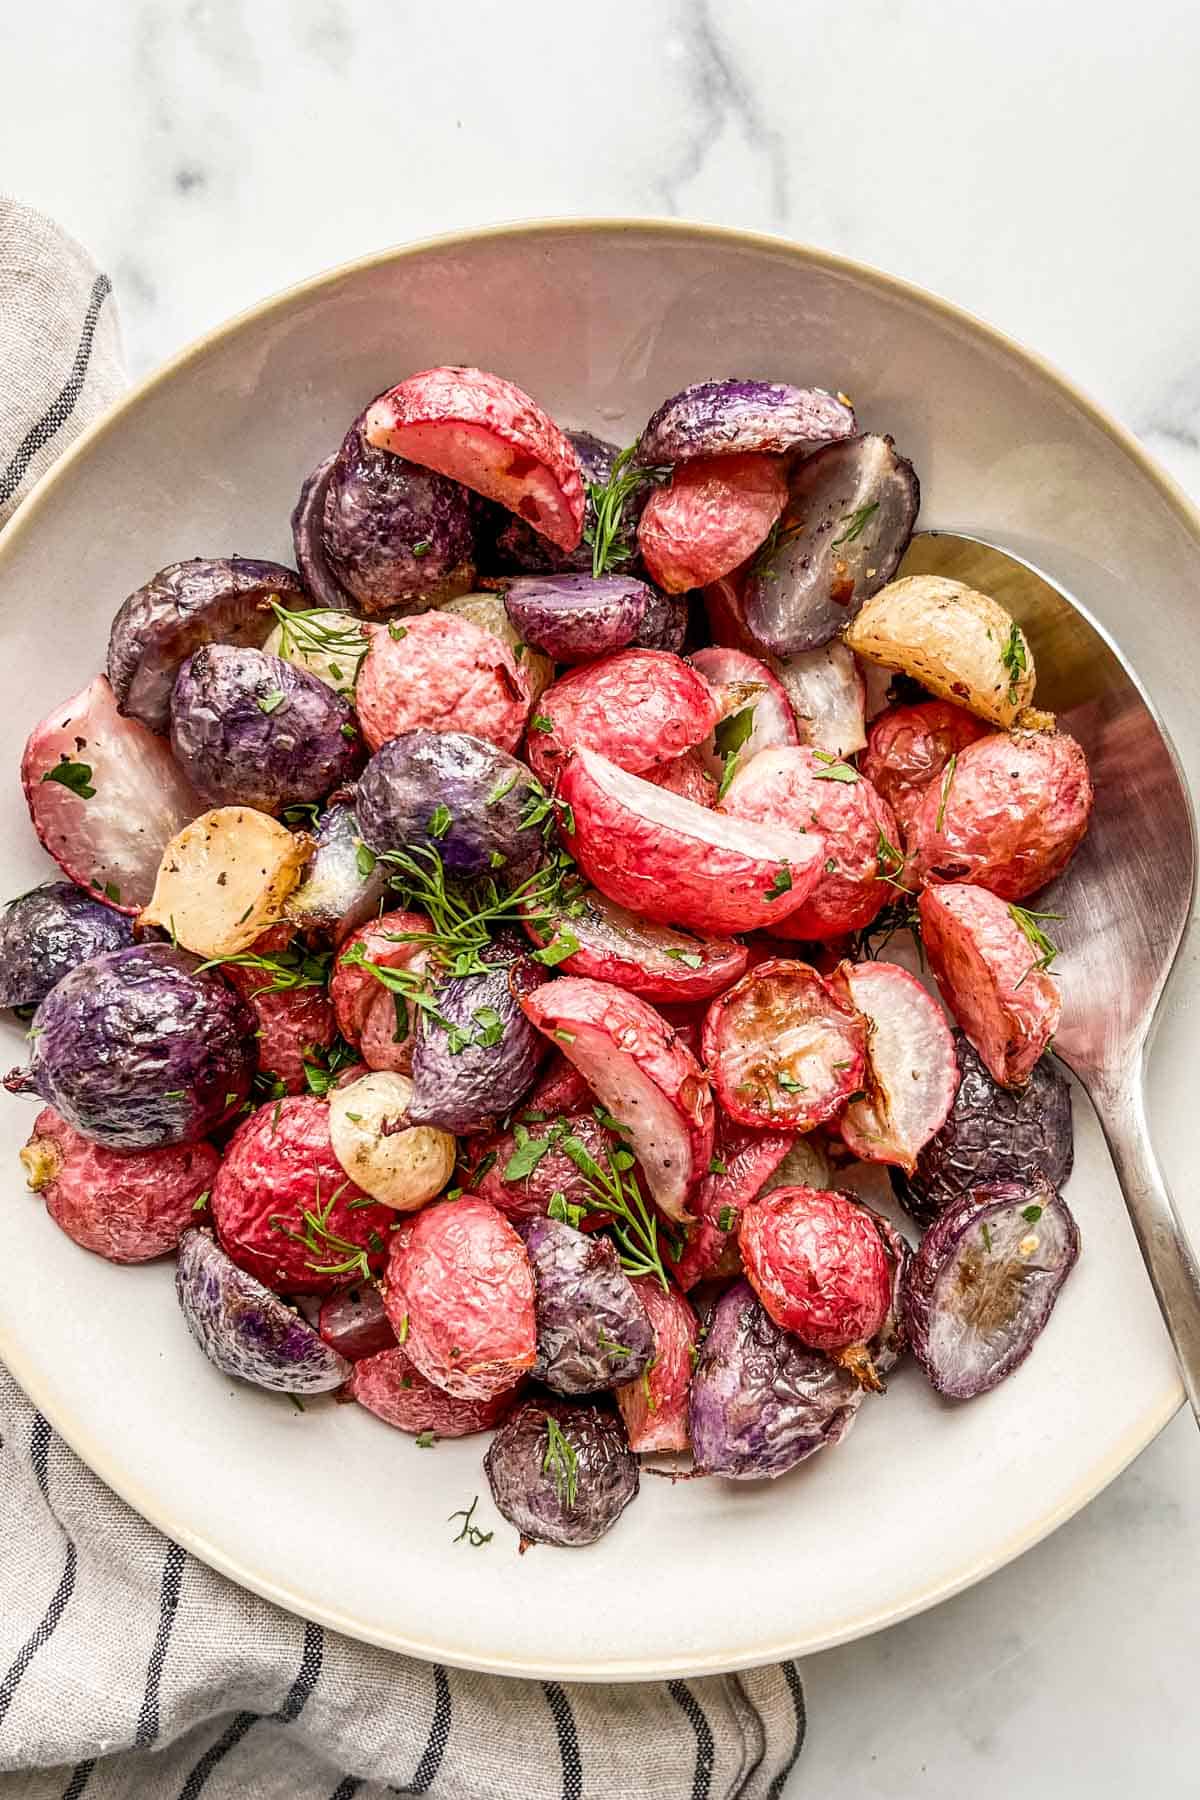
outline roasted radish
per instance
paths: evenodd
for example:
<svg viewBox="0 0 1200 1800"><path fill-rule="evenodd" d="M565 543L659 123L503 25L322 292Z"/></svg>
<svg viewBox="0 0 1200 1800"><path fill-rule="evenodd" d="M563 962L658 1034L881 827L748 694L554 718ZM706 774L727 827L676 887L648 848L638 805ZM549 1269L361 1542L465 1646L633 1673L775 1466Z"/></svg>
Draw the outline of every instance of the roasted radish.
<svg viewBox="0 0 1200 1800"><path fill-rule="evenodd" d="M1048 943L1035 917L983 888L964 884L927 887L918 901L922 941L942 997L997 1082L1013 1088L1026 1082L1057 1028L1062 1000L1046 966L1053 953L1040 947Z"/></svg>
<svg viewBox="0 0 1200 1800"><path fill-rule="evenodd" d="M781 1131L808 1131L839 1114L850 1096L862 1088L866 1064L867 1025L862 1015L806 963L780 958L763 961L711 1005L704 1024L703 1054L721 1104L731 1118L751 1127Z"/></svg>
<svg viewBox="0 0 1200 1800"><path fill-rule="evenodd" d="M942 1126L954 1101L959 1079L953 1037L938 1004L912 974L894 964L877 961L842 965L830 982L868 1021L868 1055L863 1097L850 1102L839 1121L840 1134L853 1153L866 1161L893 1164L911 1173L920 1150Z"/></svg>

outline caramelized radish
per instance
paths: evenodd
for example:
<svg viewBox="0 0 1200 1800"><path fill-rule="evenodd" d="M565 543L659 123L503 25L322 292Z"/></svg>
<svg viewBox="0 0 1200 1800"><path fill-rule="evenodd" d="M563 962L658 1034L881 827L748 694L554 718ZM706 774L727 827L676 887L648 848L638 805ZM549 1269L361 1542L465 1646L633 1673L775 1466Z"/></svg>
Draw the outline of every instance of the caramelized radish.
<svg viewBox="0 0 1200 1800"><path fill-rule="evenodd" d="M834 1117L862 1085L866 1064L867 1021L806 963L778 957L760 964L710 1006L704 1025L703 1054L721 1104L730 1117L752 1128L806 1132Z"/></svg>
<svg viewBox="0 0 1200 1800"><path fill-rule="evenodd" d="M911 1174L918 1153L943 1125L953 1104L959 1080L953 1037L939 1006L914 975L899 966L883 962L843 963L830 982L869 1022L868 1063L864 1097L850 1103L838 1123L842 1138L855 1155L866 1161L896 1165Z"/></svg>
<svg viewBox="0 0 1200 1800"><path fill-rule="evenodd" d="M723 990L742 974L749 956L746 948L735 940L691 937L662 925L649 924L594 889L585 889L568 914L526 920L526 928L535 943L562 950L573 940L578 947L555 964L564 974L600 979L651 1000L688 1002L707 999Z"/></svg>
<svg viewBox="0 0 1200 1800"><path fill-rule="evenodd" d="M725 577L756 551L781 516L788 496L786 464L778 457L749 454L695 459L677 467L670 484L651 491L638 525L638 545L645 567L654 581L668 593L682 593Z"/></svg>
<svg viewBox="0 0 1200 1800"><path fill-rule="evenodd" d="M944 1001L999 1085L1017 1088L1027 1081L1057 1028L1061 1007L1059 991L1018 919L1019 910L986 889L968 884L944 884L925 888L918 903L923 945Z"/></svg>

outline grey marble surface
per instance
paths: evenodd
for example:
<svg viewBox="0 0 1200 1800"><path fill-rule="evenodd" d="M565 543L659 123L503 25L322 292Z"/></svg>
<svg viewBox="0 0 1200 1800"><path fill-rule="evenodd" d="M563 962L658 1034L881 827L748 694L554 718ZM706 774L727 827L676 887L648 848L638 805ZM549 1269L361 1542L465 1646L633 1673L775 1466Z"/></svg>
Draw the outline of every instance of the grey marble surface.
<svg viewBox="0 0 1200 1800"><path fill-rule="evenodd" d="M943 292L1049 356L1130 424L1192 492L1200 495L1200 162L1196 152L1200 14L1193 0L962 0L611 0L603 9L562 0L460 0L452 7L356 0L51 0L0 8L0 183L63 219L113 274L132 368L141 373L232 312L321 267L406 238L474 223L550 214L671 214L774 230L866 259ZM1200 1639L1200 1445L1182 1416L1102 1498L1020 1562L927 1616L808 1661L811 1743L791 1787L795 1795L990 1800L1200 1793L1200 1728L1192 1693ZM847 1532L890 1530L903 1557L905 1521L875 1518L867 1498Z"/></svg>

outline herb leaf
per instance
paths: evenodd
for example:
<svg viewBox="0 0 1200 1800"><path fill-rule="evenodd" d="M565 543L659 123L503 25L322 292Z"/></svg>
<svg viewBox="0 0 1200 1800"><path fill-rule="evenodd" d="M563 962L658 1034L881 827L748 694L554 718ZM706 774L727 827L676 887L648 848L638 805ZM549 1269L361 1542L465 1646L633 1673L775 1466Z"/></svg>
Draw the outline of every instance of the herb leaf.
<svg viewBox="0 0 1200 1800"><path fill-rule="evenodd" d="M847 785L856 783L860 780L859 772L851 765L828 752L813 749L812 758L825 766L814 772L814 779L833 780Z"/></svg>
<svg viewBox="0 0 1200 1800"><path fill-rule="evenodd" d="M785 860L780 866L770 886L765 892L766 898L773 899L791 890L793 885L789 862Z"/></svg>
<svg viewBox="0 0 1200 1800"><path fill-rule="evenodd" d="M484 1532L473 1523L473 1516L480 1497L475 1494L468 1508L458 1510L448 1516L448 1523L460 1518L465 1522L452 1541L456 1543L466 1540L474 1547L480 1547L493 1540L494 1531Z"/></svg>
<svg viewBox="0 0 1200 1800"><path fill-rule="evenodd" d="M939 832L942 830L947 802L957 766L957 753L953 753L948 760L943 778L939 803L935 819L935 831Z"/></svg>
<svg viewBox="0 0 1200 1800"><path fill-rule="evenodd" d="M86 763L74 761L64 752L59 763L43 773L40 779L44 782L51 781L59 783L82 799L91 799L97 790L91 784L93 772L92 767Z"/></svg>
<svg viewBox="0 0 1200 1800"><path fill-rule="evenodd" d="M714 732L714 743L717 753L723 758L723 769L718 791L718 800L723 798L731 782L736 769L740 751L753 732L756 701L719 722Z"/></svg>
<svg viewBox="0 0 1200 1800"><path fill-rule="evenodd" d="M843 544L856 541L861 535L868 522L879 509L879 501L868 503L843 517L840 522L845 524L846 528L841 534L833 539L831 547L835 548Z"/></svg>
<svg viewBox="0 0 1200 1800"><path fill-rule="evenodd" d="M550 1474L561 1506L568 1511L575 1506L577 1496L578 1476L577 1453L562 1431L555 1416L546 1413L547 1446L542 1464L542 1472Z"/></svg>
<svg viewBox="0 0 1200 1800"><path fill-rule="evenodd" d="M587 483L587 499L595 520L589 519L585 525L583 538L593 551L592 574L594 578L630 563L634 553L633 533L626 526L625 512L628 501L644 486L661 484L671 478L673 469L633 464L637 443L625 447L615 458L608 481L603 484Z"/></svg>
<svg viewBox="0 0 1200 1800"><path fill-rule="evenodd" d="M1008 702L1014 705L1018 696L1020 681L1028 666L1027 652L1024 637L1015 621L1011 625L1010 635L1000 653L1000 660L1009 678Z"/></svg>
<svg viewBox="0 0 1200 1800"><path fill-rule="evenodd" d="M1032 911L1010 902L1008 911L1036 953L1035 959L1016 983L1013 991L1019 988L1030 974L1038 971L1049 972L1059 953L1059 949L1042 929L1039 921L1062 921L1064 914Z"/></svg>

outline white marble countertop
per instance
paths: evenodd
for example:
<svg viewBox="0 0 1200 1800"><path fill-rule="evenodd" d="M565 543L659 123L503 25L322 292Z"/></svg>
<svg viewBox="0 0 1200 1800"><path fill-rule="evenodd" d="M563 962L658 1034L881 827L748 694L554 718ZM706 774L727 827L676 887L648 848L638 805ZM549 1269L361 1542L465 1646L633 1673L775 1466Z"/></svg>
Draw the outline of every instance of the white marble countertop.
<svg viewBox="0 0 1200 1800"><path fill-rule="evenodd" d="M601 9L558 0L464 0L423 9L369 0L60 0L0 9L0 180L85 239L115 280L132 371L140 373L231 312L316 269L396 241L474 223L550 214L670 214L774 230L863 258L940 291L1045 353L1129 423L1194 494L1200 495L1200 173L1194 128L1200 16L1194 0L1143 0L1135 14L1113 0L885 0L611 0ZM810 1743L791 1788L823 1799L999 1800L1192 1794L1200 1781L1200 1728L1191 1679L1200 1655L1200 1445L1182 1417L1102 1498L1021 1562L916 1622L808 1661ZM872 1518L847 1529L894 1529L903 1555L903 1522Z"/></svg>

